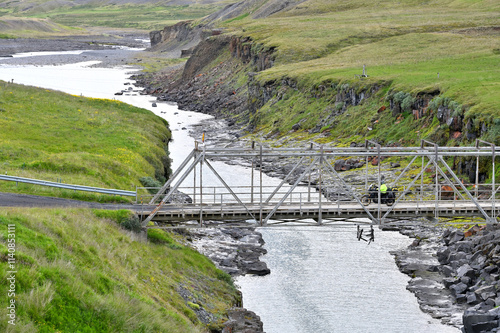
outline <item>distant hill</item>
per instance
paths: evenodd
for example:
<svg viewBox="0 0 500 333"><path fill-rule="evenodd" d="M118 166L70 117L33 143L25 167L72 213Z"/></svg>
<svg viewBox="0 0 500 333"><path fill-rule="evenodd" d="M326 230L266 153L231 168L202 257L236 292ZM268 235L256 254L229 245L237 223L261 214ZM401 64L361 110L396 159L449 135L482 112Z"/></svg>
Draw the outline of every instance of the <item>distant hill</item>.
<svg viewBox="0 0 500 333"><path fill-rule="evenodd" d="M154 5L166 7L168 6L173 7L178 6L182 7L214 5L228 3L228 1L220 0L149 0L77 0L73 1L63 0L19 0L21 1L5 2L0 5L1 8L13 10L18 13L27 13L56 10L59 9L83 6L92 7L131 5Z"/></svg>

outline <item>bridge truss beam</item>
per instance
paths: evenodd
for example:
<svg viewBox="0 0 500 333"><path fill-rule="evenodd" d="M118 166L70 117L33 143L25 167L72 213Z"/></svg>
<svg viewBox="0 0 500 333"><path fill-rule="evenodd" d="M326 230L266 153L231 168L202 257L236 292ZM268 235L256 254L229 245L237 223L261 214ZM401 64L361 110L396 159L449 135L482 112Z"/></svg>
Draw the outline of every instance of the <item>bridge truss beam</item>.
<svg viewBox="0 0 500 333"><path fill-rule="evenodd" d="M500 151L495 145L478 140L475 147L440 147L434 143L422 139L420 147L382 147L377 142L366 141L364 147L329 147L312 144L305 148L265 148L254 144L249 148L225 148L207 147L202 143L196 142L193 150L169 179L150 200L150 205L159 202L142 223L143 228L152 220L189 221L198 220L200 228L205 220L235 220L251 222L260 227L292 220L313 219L316 225L321 225L327 220L349 217L367 218L373 224L383 224L395 218L420 216L423 211L428 217L431 211L434 218L457 215L482 217L488 223L498 222L498 212L495 206L497 194L500 188L495 183L495 172L492 173L491 193L486 200L479 190L479 180L476 175L475 191L470 191L453 171L446 159L461 157L492 158L492 170L495 170L495 157ZM381 165L384 158L412 159L394 178L390 186L399 185L405 179L412 179L397 196L393 205L388 207L381 204L381 194L377 193L377 203L366 207L361 201L361 197L368 189L368 179L376 175L376 185L380 188L383 173ZM234 185L223 178L211 161L223 158L249 160L252 166L250 186ZM360 188L346 181L333 166L336 160L348 158L364 158L366 167L364 187ZM271 187L263 185L263 164L266 159L289 159L293 166L280 183ZM340 187L347 193L349 200L329 200L327 194L332 186ZM206 183L207 177L203 178L204 164L221 186ZM175 198L180 191L192 198L191 202L176 202ZM443 186L451 188L453 204L443 198ZM370 173L369 158L376 158L377 171ZM258 160L259 186L255 186L254 168ZM433 168L434 183L428 183L429 167ZM420 157L422 164L420 170L415 177L416 162ZM193 183L187 187L183 186L189 175L193 175ZM425 195L429 187L433 194ZM257 191L259 199L254 198Z"/></svg>

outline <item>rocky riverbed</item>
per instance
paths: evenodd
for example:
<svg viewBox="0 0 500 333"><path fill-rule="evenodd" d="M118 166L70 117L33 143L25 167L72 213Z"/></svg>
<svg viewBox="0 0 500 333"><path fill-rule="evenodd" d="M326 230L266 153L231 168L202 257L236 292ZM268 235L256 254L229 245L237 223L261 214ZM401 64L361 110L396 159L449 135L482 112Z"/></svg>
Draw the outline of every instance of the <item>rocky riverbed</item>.
<svg viewBox="0 0 500 333"><path fill-rule="evenodd" d="M500 226L496 225L476 226L471 227L465 232L456 228L431 227L424 225L417 225L401 228L402 233L416 240L406 249L393 252L400 270L411 277L407 289L415 294L418 299L421 309L448 324L458 327L462 327L462 331L468 333L491 332L500 332Z"/></svg>
<svg viewBox="0 0 500 333"><path fill-rule="evenodd" d="M260 260L261 256L268 252L263 248L264 242L262 235L253 228L224 228L220 222L212 222L206 221L207 228L195 228L186 230L186 239L190 242L193 247L206 256L220 269L234 277L247 274L264 275L271 273L266 263ZM224 325L222 333L264 333L262 322L257 314L242 307L235 307L228 310L228 315L229 319ZM208 323L211 319L210 314L201 309L197 313L198 317L203 321ZM188 297L185 301L189 301Z"/></svg>
<svg viewBox="0 0 500 333"><path fill-rule="evenodd" d="M0 46L0 64L13 65L36 65L40 66L69 64L86 61L100 61L97 67L113 67L126 65L133 61L138 52L131 50L146 49L149 45L149 41L146 33L130 32L107 31L102 34L82 36L63 36L58 38L44 39L2 39ZM29 53L31 52L47 52L50 54L33 57L14 57L15 54L22 53ZM67 51L82 51L82 53L71 53ZM63 52L60 54L53 54L57 52Z"/></svg>
<svg viewBox="0 0 500 333"><path fill-rule="evenodd" d="M265 275L271 273L265 262L260 261L260 257L268 252L263 247L264 241L261 234L253 228L226 228L222 227L222 223L214 222L209 222L208 228L198 228L188 230L189 238L195 248L214 262L218 268L233 276L249 274L260 275Z"/></svg>

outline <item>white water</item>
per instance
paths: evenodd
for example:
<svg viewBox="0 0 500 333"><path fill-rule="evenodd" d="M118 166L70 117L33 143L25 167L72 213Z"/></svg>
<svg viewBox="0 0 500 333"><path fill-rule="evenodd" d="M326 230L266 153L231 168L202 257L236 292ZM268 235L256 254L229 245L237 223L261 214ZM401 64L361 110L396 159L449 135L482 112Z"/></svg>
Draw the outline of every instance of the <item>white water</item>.
<svg viewBox="0 0 500 333"><path fill-rule="evenodd" d="M411 243L409 239L395 232L376 232L376 241L370 245L356 240L355 226L334 226L330 227L305 227L261 229L266 243L267 255L263 257L273 273L263 277L248 276L239 278L237 282L243 293L245 307L256 312L262 318L266 333L333 332L436 333L459 332L456 328L445 326L419 310L416 298L405 289L409 277L399 272L389 251L404 247ZM58 66L18 66L0 65L0 79L8 81L64 91L72 94L90 97L117 99L149 110L169 121L174 140L170 147L174 170L180 164L193 148L194 139L189 136L188 131L181 129L198 123L209 116L193 112L178 110L174 104L158 103L158 107L151 107L156 98L131 92L118 97L113 94L128 88L130 69L122 68L108 69L88 67L89 63ZM216 163L216 167L228 183L248 185L250 172L248 168ZM266 177L265 183L277 183L280 181Z"/></svg>

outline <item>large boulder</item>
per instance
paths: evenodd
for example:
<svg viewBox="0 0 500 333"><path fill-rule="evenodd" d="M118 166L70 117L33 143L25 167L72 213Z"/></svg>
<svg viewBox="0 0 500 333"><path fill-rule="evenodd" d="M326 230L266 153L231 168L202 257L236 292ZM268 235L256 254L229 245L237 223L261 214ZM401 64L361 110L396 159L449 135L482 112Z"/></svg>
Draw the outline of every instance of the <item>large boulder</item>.
<svg viewBox="0 0 500 333"><path fill-rule="evenodd" d="M467 311L464 312L463 318L464 332L467 333L494 332L492 331L499 328L498 316L492 314L488 314L484 313L484 314Z"/></svg>
<svg viewBox="0 0 500 333"><path fill-rule="evenodd" d="M229 320L224 323L224 328L221 333L258 333L263 332L263 324L259 317L253 312L247 310L243 308L233 308L228 310L228 314Z"/></svg>

